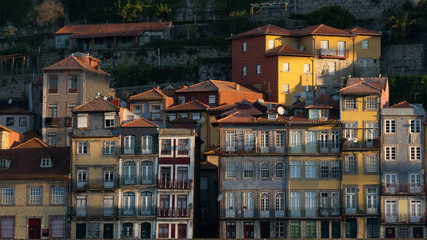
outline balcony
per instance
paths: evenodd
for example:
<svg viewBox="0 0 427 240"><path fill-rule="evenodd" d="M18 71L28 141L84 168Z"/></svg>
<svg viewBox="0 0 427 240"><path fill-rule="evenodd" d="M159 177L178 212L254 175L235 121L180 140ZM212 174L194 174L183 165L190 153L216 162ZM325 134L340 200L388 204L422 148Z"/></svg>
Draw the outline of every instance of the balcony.
<svg viewBox="0 0 427 240"><path fill-rule="evenodd" d="M325 58L342 59L347 59L349 56L349 50L333 49L320 49L319 52L320 58Z"/></svg>
<svg viewBox="0 0 427 240"><path fill-rule="evenodd" d="M54 117L56 118L51 117L47 117L46 119L45 117L45 126L48 127L59 127L60 125L60 118Z"/></svg>
<svg viewBox="0 0 427 240"><path fill-rule="evenodd" d="M157 187L160 189L173 189L190 190L191 188L191 186L192 180L174 180L176 179L170 180L165 180L157 179Z"/></svg>
<svg viewBox="0 0 427 240"><path fill-rule="evenodd" d="M65 119L65 123L67 127L72 127L73 121L74 120L70 117L66 117Z"/></svg>
<svg viewBox="0 0 427 240"><path fill-rule="evenodd" d="M425 213L422 213L420 212L416 214L401 214L393 213L391 214L385 213L385 216L383 216L382 221L383 223L400 224L409 224L407 223L416 224L424 224L425 222Z"/></svg>
<svg viewBox="0 0 427 240"><path fill-rule="evenodd" d="M131 207L132 208L126 208L122 209L122 215L127 216L134 216L135 214L135 208Z"/></svg>
<svg viewBox="0 0 427 240"><path fill-rule="evenodd" d="M104 185L103 183L104 188L114 188L114 182L113 181L109 182L105 182L104 180Z"/></svg>
<svg viewBox="0 0 427 240"><path fill-rule="evenodd" d="M424 189L422 183L412 183L408 184L392 183L383 183L382 186L382 193L385 195L412 195L410 194L419 195L423 195L424 193Z"/></svg>
<svg viewBox="0 0 427 240"><path fill-rule="evenodd" d="M157 154L158 152L158 145L152 145L151 148L144 147L140 145L138 145L131 148L125 148L124 146L120 147L120 154L123 155L142 155Z"/></svg>
<svg viewBox="0 0 427 240"><path fill-rule="evenodd" d="M380 140L375 139L370 141L361 141L351 140L343 139L343 151L348 150L348 151L361 150L368 150L379 149L380 147Z"/></svg>
<svg viewBox="0 0 427 240"><path fill-rule="evenodd" d="M270 153L276 154L285 153L285 148L284 146L274 147L264 147L251 145L241 146L242 145L236 146L231 146L221 145L220 150L221 152L229 154L243 154L264 153Z"/></svg>
<svg viewBox="0 0 427 240"><path fill-rule="evenodd" d="M295 146L290 146L288 152L291 154L317 154L324 153L335 154L339 154L340 152L340 143L338 143L326 142L318 141L313 143Z"/></svg>
<svg viewBox="0 0 427 240"><path fill-rule="evenodd" d="M168 208L157 208L157 216L160 217L178 217L176 218L185 217L190 217L190 209L188 208L166 209Z"/></svg>
<svg viewBox="0 0 427 240"><path fill-rule="evenodd" d="M335 216L339 216L341 212L341 210L338 206L337 208L320 208L319 211L319 216L326 217Z"/></svg>

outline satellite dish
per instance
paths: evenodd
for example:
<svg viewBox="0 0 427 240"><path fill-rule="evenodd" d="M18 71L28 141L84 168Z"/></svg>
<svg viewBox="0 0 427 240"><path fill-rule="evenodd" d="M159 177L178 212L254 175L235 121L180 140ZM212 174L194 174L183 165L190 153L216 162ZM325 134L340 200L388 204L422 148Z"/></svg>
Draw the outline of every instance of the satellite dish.
<svg viewBox="0 0 427 240"><path fill-rule="evenodd" d="M205 121L205 118L203 117L201 117L199 121L202 125Z"/></svg>
<svg viewBox="0 0 427 240"><path fill-rule="evenodd" d="M339 95L335 95L331 97L333 98L332 99L335 101L339 101L340 97Z"/></svg>
<svg viewBox="0 0 427 240"><path fill-rule="evenodd" d="M8 102L8 104L11 104L13 100L11 99L9 99Z"/></svg>
<svg viewBox="0 0 427 240"><path fill-rule="evenodd" d="M217 200L217 201L221 201L222 199L222 194L219 194Z"/></svg>
<svg viewBox="0 0 427 240"><path fill-rule="evenodd" d="M127 107L127 103L124 101L120 101L120 105L121 107L126 108Z"/></svg>
<svg viewBox="0 0 427 240"><path fill-rule="evenodd" d="M285 113L284 108L280 106L280 107L277 108L277 113L278 111L279 115L283 115Z"/></svg>

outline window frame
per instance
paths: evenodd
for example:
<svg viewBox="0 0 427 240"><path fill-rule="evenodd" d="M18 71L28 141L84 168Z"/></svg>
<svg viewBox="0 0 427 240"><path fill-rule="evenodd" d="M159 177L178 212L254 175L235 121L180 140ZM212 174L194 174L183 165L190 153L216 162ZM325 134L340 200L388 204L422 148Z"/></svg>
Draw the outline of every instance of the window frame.
<svg viewBox="0 0 427 240"><path fill-rule="evenodd" d="M29 186L28 189L28 197L27 204L30 205L43 205L43 187L41 186ZM35 192L37 191L39 195L33 195L33 193L37 193Z"/></svg>
<svg viewBox="0 0 427 240"><path fill-rule="evenodd" d="M78 79L79 79L77 75L68 75L68 80L67 87L68 91L66 92L71 93L78 93Z"/></svg>
<svg viewBox="0 0 427 240"><path fill-rule="evenodd" d="M225 163L225 178L228 179L233 179L237 178L237 172L236 174L237 168L237 163L234 161L228 161L226 162Z"/></svg>
<svg viewBox="0 0 427 240"><path fill-rule="evenodd" d="M421 146L409 146L408 152L409 154L409 160L412 161L421 161L422 159L422 150Z"/></svg>
<svg viewBox="0 0 427 240"><path fill-rule="evenodd" d="M243 164L243 178L248 179L255 178L255 163L252 161L244 161Z"/></svg>
<svg viewBox="0 0 427 240"><path fill-rule="evenodd" d="M242 66L242 76L247 76L247 67L246 66Z"/></svg>
<svg viewBox="0 0 427 240"><path fill-rule="evenodd" d="M53 205L64 205L65 203L65 187L63 186L52 186L51 189L51 199L50 203ZM55 193L55 190L60 190L62 191L62 195L59 195Z"/></svg>
<svg viewBox="0 0 427 240"><path fill-rule="evenodd" d="M409 120L409 125L410 125L409 129L409 133L412 134L420 134L421 132L421 120L419 119L411 119L413 120Z"/></svg>
<svg viewBox="0 0 427 240"><path fill-rule="evenodd" d="M58 75L49 75L47 79L48 83L48 94L57 93L58 93Z"/></svg>
<svg viewBox="0 0 427 240"><path fill-rule="evenodd" d="M357 97L345 97L344 100L344 109L347 111L357 111L358 107L357 101Z"/></svg>
<svg viewBox="0 0 427 240"><path fill-rule="evenodd" d="M384 133L387 134L395 134L397 133L397 129L396 120L394 119L384 119Z"/></svg>
<svg viewBox="0 0 427 240"><path fill-rule="evenodd" d="M384 160L387 161L396 161L397 159L397 147L395 146L384 146Z"/></svg>
<svg viewBox="0 0 427 240"><path fill-rule="evenodd" d="M242 42L242 52L247 52L247 43L246 42Z"/></svg>
<svg viewBox="0 0 427 240"><path fill-rule="evenodd" d="M270 162L260 162L260 178L270 178Z"/></svg>
<svg viewBox="0 0 427 240"><path fill-rule="evenodd" d="M13 187L1 187L0 190L1 195L0 196L0 205L15 205L15 188ZM4 191L7 190L7 192ZM12 201L9 201L10 200Z"/></svg>
<svg viewBox="0 0 427 240"><path fill-rule="evenodd" d="M77 154L80 155L89 155L89 143L86 141L80 141L76 143L77 150Z"/></svg>
<svg viewBox="0 0 427 240"><path fill-rule="evenodd" d="M362 49L369 49L369 41L370 40L366 39L361 41L363 42L361 43L362 45Z"/></svg>

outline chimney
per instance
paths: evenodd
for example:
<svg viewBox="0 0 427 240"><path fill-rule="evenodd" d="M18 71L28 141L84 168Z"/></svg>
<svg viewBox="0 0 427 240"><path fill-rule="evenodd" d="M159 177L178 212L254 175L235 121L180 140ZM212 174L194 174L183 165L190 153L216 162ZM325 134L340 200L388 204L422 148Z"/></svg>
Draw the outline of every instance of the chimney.
<svg viewBox="0 0 427 240"><path fill-rule="evenodd" d="M240 85L236 83L235 86L235 90L239 91L240 89Z"/></svg>
<svg viewBox="0 0 427 240"><path fill-rule="evenodd" d="M210 80L207 80L206 82L206 86L209 87L210 85Z"/></svg>

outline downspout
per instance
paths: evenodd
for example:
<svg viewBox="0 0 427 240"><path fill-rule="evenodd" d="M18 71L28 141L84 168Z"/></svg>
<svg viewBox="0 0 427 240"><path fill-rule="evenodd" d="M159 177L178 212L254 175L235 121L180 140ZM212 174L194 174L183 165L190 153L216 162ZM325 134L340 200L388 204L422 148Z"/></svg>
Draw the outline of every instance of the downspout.
<svg viewBox="0 0 427 240"><path fill-rule="evenodd" d="M355 37L351 37L353 44L352 43L353 53L352 61L353 69L353 76L355 76L355 47L354 43Z"/></svg>
<svg viewBox="0 0 427 240"><path fill-rule="evenodd" d="M313 87L312 91L314 88L314 78L315 72L314 59L316 56L316 49L315 42L317 35L314 35L313 40L313 53L315 57L313 58L312 63L312 89Z"/></svg>
<svg viewBox="0 0 427 240"><path fill-rule="evenodd" d="M71 221L71 219L69 221L69 218L71 218L71 211L70 199L71 181L71 174L70 172L67 178L66 176L66 184L68 189L67 190L68 194L67 195L67 207L68 207L66 215L66 222L67 220L66 227L66 239L70 239L70 229L69 225Z"/></svg>

